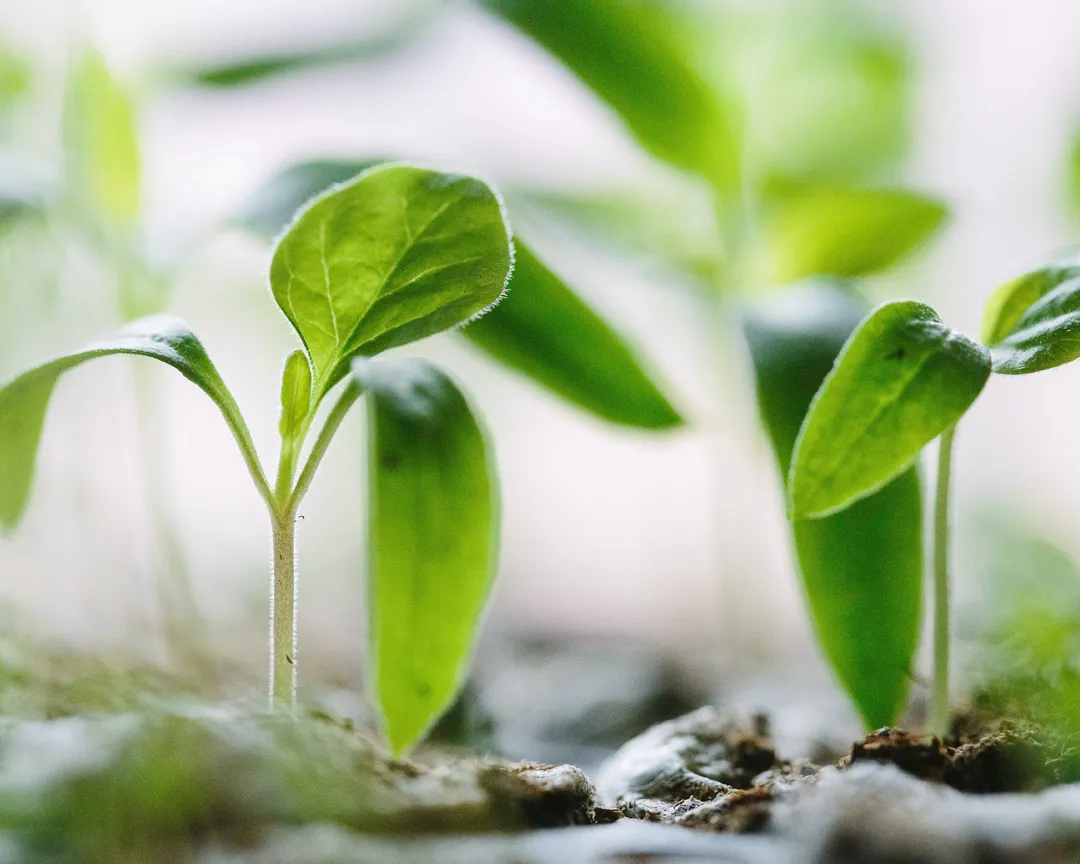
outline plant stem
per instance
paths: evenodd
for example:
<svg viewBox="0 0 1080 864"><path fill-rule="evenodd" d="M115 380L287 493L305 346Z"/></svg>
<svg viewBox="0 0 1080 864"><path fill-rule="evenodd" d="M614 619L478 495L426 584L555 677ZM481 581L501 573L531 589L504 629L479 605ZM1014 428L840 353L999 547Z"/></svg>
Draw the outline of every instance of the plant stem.
<svg viewBox="0 0 1080 864"><path fill-rule="evenodd" d="M295 660L297 636L296 623L296 609L297 587L295 561L295 525L294 510L288 509L285 513L272 515L272 574L270 592L270 681L269 687L271 707L294 706L296 697L296 667Z"/></svg>
<svg viewBox="0 0 1080 864"><path fill-rule="evenodd" d="M952 451L955 429L954 425L943 432L940 439L934 518L934 542L933 563L934 585L934 672L930 732L942 738L947 735L949 728L949 580L948 574L950 529L949 522L949 501Z"/></svg>
<svg viewBox="0 0 1080 864"><path fill-rule="evenodd" d="M294 512L308 490L320 463L333 437L352 405L362 393L360 386L351 381L342 393L337 403L327 417L293 489L289 504Z"/></svg>

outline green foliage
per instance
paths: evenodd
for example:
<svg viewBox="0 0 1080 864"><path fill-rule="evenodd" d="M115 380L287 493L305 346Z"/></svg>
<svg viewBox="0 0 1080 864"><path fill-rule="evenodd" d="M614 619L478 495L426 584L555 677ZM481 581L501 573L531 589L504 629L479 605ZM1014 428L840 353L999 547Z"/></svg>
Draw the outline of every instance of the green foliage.
<svg viewBox="0 0 1080 864"><path fill-rule="evenodd" d="M68 175L68 184L76 206L111 226L130 228L137 222L140 206L140 165L133 106L128 95L113 78L100 55L94 51L86 51L70 72L64 119L65 156Z"/></svg>
<svg viewBox="0 0 1080 864"><path fill-rule="evenodd" d="M497 307L462 330L463 335L495 359L528 376L561 397L609 421L650 429L678 426L682 421L626 343L518 240L516 262L511 284L514 290ZM292 165L265 183L244 208L237 221L250 231L269 237L279 233L298 207L330 186L347 181L383 160L319 160Z"/></svg>
<svg viewBox="0 0 1080 864"><path fill-rule="evenodd" d="M499 201L488 186L475 178L398 165L376 167L311 203L292 224L275 249L269 276L274 297L301 337L311 361L316 402L347 374L349 359L360 354L370 356L461 324L498 302L507 284L512 258L508 227Z"/></svg>
<svg viewBox="0 0 1080 864"><path fill-rule="evenodd" d="M161 315L134 322L110 339L30 369L0 389L0 527L13 528L25 509L49 398L61 373L91 359L116 354L148 356L175 367L213 399L233 432L257 488L267 505L273 529L271 695L293 699L295 621L294 540L296 511L340 423L365 386L370 394L371 447L371 638L378 699L392 747L399 753L416 742L451 702L467 667L475 634L495 570L497 525L495 482L484 439L463 397L445 376L419 360L370 363L361 358L459 324L499 299L509 277L513 248L495 191L474 178L397 165L378 168L326 193L301 213L275 249L271 271L272 291L304 341L305 349L290 353L282 373L279 471L274 491L269 489L241 412L197 339L179 319ZM321 397L352 368L355 372L323 426L298 477L295 466Z"/></svg>
<svg viewBox="0 0 1080 864"><path fill-rule="evenodd" d="M879 307L864 321L845 346L810 407L796 443L790 481L791 512L795 520L828 515L873 492L906 469L925 445L958 421L982 390L991 371L990 354L984 347L947 328L931 307L912 301L896 301Z"/></svg>
<svg viewBox="0 0 1080 864"><path fill-rule="evenodd" d="M893 724L903 708L919 633L922 576L921 493L917 468L913 466L878 491L839 513L820 519L798 521L792 525L796 552L811 617L821 647L869 728ZM782 476L787 476L796 437L810 402L847 339L863 317L867 303L851 289L839 283L811 282L787 289L757 304L744 318L744 329L755 368L759 409L772 443Z"/></svg>
<svg viewBox="0 0 1080 864"><path fill-rule="evenodd" d="M765 273L768 281L782 283L814 275L856 277L886 269L926 241L943 223L948 211L940 202L915 193L880 189L847 189L843 190L802 192L776 203L763 228L770 261Z"/></svg>
<svg viewBox="0 0 1080 864"><path fill-rule="evenodd" d="M497 561L497 510L492 465L482 433L464 397L449 378L421 359L408 358L394 361L354 360L353 375L367 393L370 436L369 629L371 677L384 720L385 731L395 755L413 746L451 702L465 675L478 623L494 578Z"/></svg>
<svg viewBox="0 0 1080 864"><path fill-rule="evenodd" d="M722 190L738 188L738 149L731 123L719 101L690 62L675 25L661 7L632 0L562 0L556 4L546 0L481 0L482 6L505 19L547 49L622 117L627 126L647 150L676 166L700 174Z"/></svg>
<svg viewBox="0 0 1080 864"><path fill-rule="evenodd" d="M1080 356L1080 251L1072 250L1060 255L1045 267L1006 283L992 295L986 306L983 337L991 350L994 371L1000 374L1024 374L1049 369L1069 362Z"/></svg>
<svg viewBox="0 0 1080 864"><path fill-rule="evenodd" d="M610 422L649 429L666 429L682 425L682 419L652 381L626 343L529 251L519 242L510 293L494 313L482 317L463 330L465 336L503 363L522 372L569 401Z"/></svg>
<svg viewBox="0 0 1080 864"><path fill-rule="evenodd" d="M82 350L50 361L23 372L0 389L0 440L5 444L0 450L0 528L13 529L23 514L30 494L38 446L50 397L61 374L92 359L119 354L144 356L159 360L175 368L204 391L218 406L249 463L257 465L254 447L246 425L234 400L199 341L182 321L172 316L155 316L127 325L109 339L89 345Z"/></svg>

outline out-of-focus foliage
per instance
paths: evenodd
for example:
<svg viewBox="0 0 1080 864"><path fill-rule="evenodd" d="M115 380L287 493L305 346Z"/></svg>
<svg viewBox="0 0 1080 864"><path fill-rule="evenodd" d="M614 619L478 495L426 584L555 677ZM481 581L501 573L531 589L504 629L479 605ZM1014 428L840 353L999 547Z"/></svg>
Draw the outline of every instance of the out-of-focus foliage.
<svg viewBox="0 0 1080 864"><path fill-rule="evenodd" d="M986 304L983 338L991 349L995 372L1002 374L1023 374L1053 368L1080 357L1080 250L1073 249L1057 256L1043 268L1006 283L993 294Z"/></svg>
<svg viewBox="0 0 1080 864"><path fill-rule="evenodd" d="M500 362L524 374L570 402L608 421L650 429L663 429L681 424L681 419L623 339L602 320L519 240L515 267L506 300L462 330L463 335ZM242 209L236 221L253 232L269 238L280 232L303 203L334 185L344 182L382 160L321 160L291 165L262 185Z"/></svg>
<svg viewBox="0 0 1080 864"><path fill-rule="evenodd" d="M768 209L763 231L767 251L765 281L780 284L813 275L862 276L886 269L924 242L939 228L946 216L946 208L936 200L901 190L867 189L810 192L788 198Z"/></svg>
<svg viewBox="0 0 1080 864"><path fill-rule="evenodd" d="M852 502L875 491L910 466L924 446L959 420L983 389L992 369L989 352L981 345L949 329L929 306L913 301L894 301L880 306L854 331L810 406L796 442L790 479L791 516L795 519L815 518L837 512Z"/></svg>
<svg viewBox="0 0 1080 864"><path fill-rule="evenodd" d="M302 49L272 52L174 70L174 77L208 87L225 88L249 86L274 78L323 67L356 62L376 60L405 48L423 33L442 8L441 0L420 0L420 2L401 2L402 13L387 25L363 37Z"/></svg>
<svg viewBox="0 0 1080 864"><path fill-rule="evenodd" d="M519 244L509 294L496 309L465 328L464 335L499 361L522 372L569 401L610 422L648 429L666 429L681 425L682 419L645 372L628 345L615 333L524 246Z"/></svg>
<svg viewBox="0 0 1080 864"><path fill-rule="evenodd" d="M739 181L737 130L717 97L692 65L674 22L661 5L626 0L562 0L556 3L533 0L480 0L483 7L500 16L546 48L581 79L598 96L614 108L645 148L663 160L703 176L721 190L737 189Z"/></svg>
<svg viewBox="0 0 1080 864"><path fill-rule="evenodd" d="M72 203L78 208L116 227L132 228L138 219L140 210L140 161L132 103L129 96L112 75L98 52L88 49L72 69L69 79L64 121L64 129L67 184Z"/></svg>
<svg viewBox="0 0 1080 864"><path fill-rule="evenodd" d="M801 520L793 525L794 542L810 612L820 644L869 729L894 723L903 708L919 633L922 576L921 493L917 468L913 466L877 493L832 516L816 520ZM869 304L847 285L816 280L775 293L755 303L744 316L744 328L755 368L759 409L774 448L782 478L787 476L795 440L809 404L847 339L864 316Z"/></svg>

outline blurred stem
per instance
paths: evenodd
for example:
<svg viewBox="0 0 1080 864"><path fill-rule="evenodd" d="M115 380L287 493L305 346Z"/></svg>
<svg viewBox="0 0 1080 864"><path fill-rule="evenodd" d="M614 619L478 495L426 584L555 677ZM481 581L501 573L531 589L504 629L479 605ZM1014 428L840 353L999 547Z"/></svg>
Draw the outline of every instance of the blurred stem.
<svg viewBox="0 0 1080 864"><path fill-rule="evenodd" d="M296 619L297 586L295 560L295 512L291 509L284 513L271 515L273 568L270 597L270 671L269 691L271 707L294 707L296 700L296 666L295 662L297 638Z"/></svg>
<svg viewBox="0 0 1080 864"><path fill-rule="evenodd" d="M933 564L934 586L934 672L930 732L943 739L947 734L949 729L949 581L948 569L949 549L949 503L952 450L956 426L949 428L941 435L937 473L936 494L934 517L934 543Z"/></svg>

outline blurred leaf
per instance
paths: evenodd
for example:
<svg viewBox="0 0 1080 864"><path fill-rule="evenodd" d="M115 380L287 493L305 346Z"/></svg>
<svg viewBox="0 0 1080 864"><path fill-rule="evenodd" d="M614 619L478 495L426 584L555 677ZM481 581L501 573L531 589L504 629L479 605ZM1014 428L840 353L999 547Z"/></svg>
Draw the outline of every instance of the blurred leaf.
<svg viewBox="0 0 1080 864"><path fill-rule="evenodd" d="M724 107L689 62L673 22L659 5L631 0L480 0L482 6L503 18L547 49L617 112L645 148L659 158L705 177L721 190L738 189L738 146Z"/></svg>
<svg viewBox="0 0 1080 864"><path fill-rule="evenodd" d="M981 345L947 328L931 307L912 301L896 301L879 306L857 329L843 349L810 406L796 442L790 479L791 510L793 519L815 518L837 512L852 502L873 493L912 464L924 446L960 419L982 390L990 374L990 353Z"/></svg>
<svg viewBox="0 0 1080 864"><path fill-rule="evenodd" d="M170 365L203 390L219 408L251 467L258 464L254 446L240 410L199 341L181 319L162 315L143 319L126 326L105 341L94 343L75 353L63 356L25 371L0 388L0 478L0 527L11 530L19 522L29 499L40 438L50 397L61 374L91 359L118 354L147 356Z"/></svg>
<svg viewBox="0 0 1080 864"><path fill-rule="evenodd" d="M668 429L684 422L643 369L633 352L616 333L519 242L509 293L496 308L465 328L462 334L503 363L531 377L565 399L610 422L650 429Z"/></svg>
<svg viewBox="0 0 1080 864"><path fill-rule="evenodd" d="M424 27L442 7L439 2L416 4L386 29L363 38L350 39L334 44L318 46L302 50L275 52L233 60L228 60L199 67L177 70L177 76L207 87L228 88L254 85L272 78L335 65L378 59L403 49L424 32Z"/></svg>
<svg viewBox="0 0 1080 864"><path fill-rule="evenodd" d="M984 339L990 347L994 371L1000 374L1023 374L1045 370L1070 362L1080 356L1080 249L1073 249L1061 254L1045 267L1007 283L997 290L987 302L984 320Z"/></svg>
<svg viewBox="0 0 1080 864"><path fill-rule="evenodd" d="M7 107L17 99L25 94L29 88L32 80L32 74L28 62L3 47L0 51L0 106Z"/></svg>
<svg viewBox="0 0 1080 864"><path fill-rule="evenodd" d="M1075 215L1080 216L1080 132L1078 132L1071 150L1069 163L1068 188L1070 199Z"/></svg>
<svg viewBox="0 0 1080 864"><path fill-rule="evenodd" d="M885 269L926 241L942 225L948 211L939 201L913 193L896 190L851 190L802 193L776 204L764 230L769 257L767 277L771 282L781 283L813 275L858 276Z"/></svg>
<svg viewBox="0 0 1080 864"><path fill-rule="evenodd" d="M352 374L368 394L370 440L369 583L369 657L372 685L383 717L385 733L395 754L400 754L421 739L442 712L448 708L465 678L480 621L497 568L498 520L493 458L464 397L448 377L423 360L408 358L389 361L355 360Z"/></svg>
<svg viewBox="0 0 1080 864"><path fill-rule="evenodd" d="M586 233L629 254L653 256L661 263L711 286L717 283L722 264L721 241L715 222L713 201L705 202L708 212L697 212L686 196L663 198L626 189L591 193L557 192L518 188L507 193L507 203L517 225L519 210L548 217L576 235Z"/></svg>
<svg viewBox="0 0 1080 864"><path fill-rule="evenodd" d="M794 522L791 528L810 613L820 645L869 728L893 724L904 707L920 627L922 568L921 497L917 467L912 467L874 494L827 518ZM787 477L793 445L807 408L846 340L863 316L867 303L844 285L825 282L810 282L777 293L748 311L743 322L755 369L759 409L774 448L782 477Z"/></svg>
<svg viewBox="0 0 1080 864"><path fill-rule="evenodd" d="M131 227L138 220L140 203L140 161L132 102L112 76L99 53L87 50L69 72L64 121L65 156L69 184L77 204L106 222L122 227Z"/></svg>
<svg viewBox="0 0 1080 864"><path fill-rule="evenodd" d="M234 221L251 232L269 238L275 237L286 228L303 205L333 185L344 183L373 167L392 160L382 158L351 160L314 160L289 166L258 188L241 209Z"/></svg>
<svg viewBox="0 0 1080 864"><path fill-rule="evenodd" d="M905 47L897 41L869 37L837 27L825 38L816 38L775 57L774 64L764 73L758 96L751 109L751 128L755 144L763 151L763 160L774 170L795 177L839 180L865 177L900 154L907 142L909 64Z"/></svg>
<svg viewBox="0 0 1080 864"><path fill-rule="evenodd" d="M277 244L269 273L274 297L299 334L311 360L316 404L329 388L348 373L348 360L359 354L369 356L459 325L499 301L509 278L512 258L510 235L499 200L486 184L475 178L400 165L389 165L372 169L345 186L334 188L308 205Z"/></svg>

